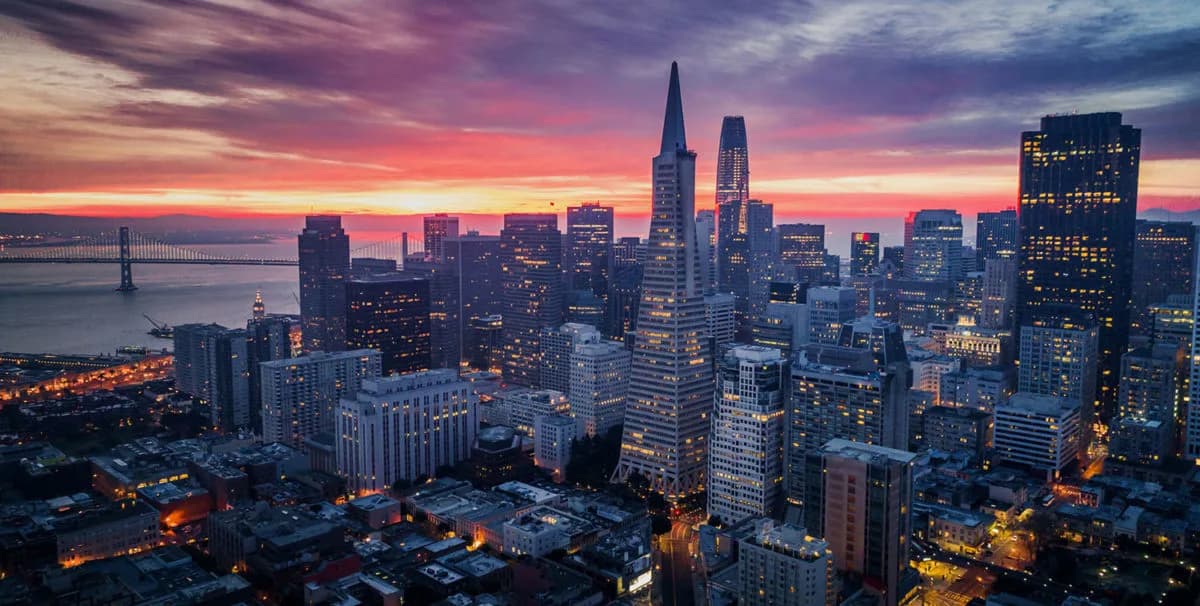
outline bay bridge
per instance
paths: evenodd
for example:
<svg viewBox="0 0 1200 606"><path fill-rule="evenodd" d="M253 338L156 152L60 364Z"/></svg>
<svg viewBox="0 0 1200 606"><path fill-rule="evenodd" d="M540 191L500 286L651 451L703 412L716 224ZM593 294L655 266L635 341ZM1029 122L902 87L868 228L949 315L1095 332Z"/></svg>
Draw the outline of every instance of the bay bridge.
<svg viewBox="0 0 1200 606"><path fill-rule="evenodd" d="M33 263L94 263L118 264L120 268L120 284L116 291L129 292L137 289L133 282L132 264L191 264L216 265L299 266L296 258L265 257L225 255L172 244L131 230L123 226L116 230L55 244L15 246L0 246L0 264ZM424 243L419 239L409 238L406 232L392 238L373 242L351 250L351 257L369 257L396 260L402 265L405 257L411 252L422 252Z"/></svg>

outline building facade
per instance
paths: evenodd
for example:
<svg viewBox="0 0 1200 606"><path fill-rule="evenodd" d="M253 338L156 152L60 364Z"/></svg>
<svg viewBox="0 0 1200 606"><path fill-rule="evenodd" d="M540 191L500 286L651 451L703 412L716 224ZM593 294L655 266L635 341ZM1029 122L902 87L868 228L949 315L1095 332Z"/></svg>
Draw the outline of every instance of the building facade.
<svg viewBox="0 0 1200 606"><path fill-rule="evenodd" d="M663 493L669 499L678 499L703 489L707 460L707 438L714 386L713 373L707 342L703 288L694 218L695 153L687 149L677 66L673 63L660 154L653 159L654 195L649 241L633 353L629 401L627 405L620 459L613 477L623 481L633 474L645 476L653 490Z"/></svg>
<svg viewBox="0 0 1200 606"><path fill-rule="evenodd" d="M503 266L503 311L504 361L503 373L506 381L515 385L537 386L539 379L539 340L541 329L561 325L563 316L563 281L561 273L562 238L557 226L557 216L552 214L509 214L504 216L504 228L501 233L501 255Z"/></svg>
<svg viewBox="0 0 1200 606"><path fill-rule="evenodd" d="M345 282L350 270L349 238L343 230L339 216L320 215L306 217L306 226L298 236L299 260L299 295L303 340L303 352L345 350L345 329L346 299Z"/></svg>
<svg viewBox="0 0 1200 606"><path fill-rule="evenodd" d="M265 362L260 365L262 372L262 402L263 440L270 442L283 442L300 448L305 439L321 432L333 432L335 414L339 401L358 392L364 379L380 378L382 371L382 360L379 352L372 350L352 350L332 353L317 352L296 358Z"/></svg>

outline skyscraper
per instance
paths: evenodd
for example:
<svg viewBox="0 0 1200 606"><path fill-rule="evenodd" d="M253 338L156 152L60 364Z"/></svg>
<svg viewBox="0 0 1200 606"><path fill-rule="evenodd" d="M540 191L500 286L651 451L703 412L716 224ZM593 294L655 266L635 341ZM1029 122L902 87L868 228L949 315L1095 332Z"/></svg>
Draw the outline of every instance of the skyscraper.
<svg viewBox="0 0 1200 606"><path fill-rule="evenodd" d="M405 264L405 275L426 280L428 284L428 305L430 352L430 360L428 368L458 368L462 358L461 288L461 282L458 273L458 264L453 261L437 261L430 259L409 259Z"/></svg>
<svg viewBox="0 0 1200 606"><path fill-rule="evenodd" d="M738 317L739 331L744 335L753 319L765 309L772 256L774 234L773 229L773 206L758 200L733 199L722 203L718 209L718 291L735 294L735 309Z"/></svg>
<svg viewBox="0 0 1200 606"><path fill-rule="evenodd" d="M962 219L957 211L944 209L915 211L907 217L905 223L905 238L903 259L905 276L910 279L936 281L956 280L962 277Z"/></svg>
<svg viewBox="0 0 1200 606"><path fill-rule="evenodd" d="M836 568L841 572L861 575L865 584L875 588L881 596L880 606L897 606L905 592L912 528L912 473L916 455L905 451L835 438L809 452L806 467L809 478L805 514L808 531L824 538L833 554Z"/></svg>
<svg viewBox="0 0 1200 606"><path fill-rule="evenodd" d="M384 374L411 372L430 369L431 360L430 321L430 293L429 280L398 274L373 275L347 281L347 347L354 349L376 349L382 354L382 370Z"/></svg>
<svg viewBox="0 0 1200 606"><path fill-rule="evenodd" d="M613 238L613 208L602 206L597 201L567 208L566 250L563 252L569 290L588 290L601 299L607 296L609 278L612 270Z"/></svg>
<svg viewBox="0 0 1200 606"><path fill-rule="evenodd" d="M457 238L459 234L459 218L455 216L450 216L445 213L438 213L432 216L423 216L424 244L426 258L436 262L443 262L446 257L445 241Z"/></svg>
<svg viewBox="0 0 1200 606"><path fill-rule="evenodd" d="M1099 328L1099 398L1106 409L1115 401L1119 376L1119 359L1128 342L1141 130L1122 124L1119 112L1078 115L1048 116L1041 120L1041 130L1022 133L1019 222L1020 242L1016 315L1018 331L1037 318L1055 314L1062 304L1091 314Z"/></svg>
<svg viewBox="0 0 1200 606"><path fill-rule="evenodd" d="M576 346L588 343L598 343L602 340L599 331L593 326L575 323L565 323L560 326L543 328L539 337L539 365L540 375L539 386L544 389L550 389L568 394L572 378L572 360Z"/></svg>
<svg viewBox="0 0 1200 606"><path fill-rule="evenodd" d="M850 273L855 276L868 275L874 273L878 266L880 258L880 234L876 232L853 232L851 236L851 246Z"/></svg>
<svg viewBox="0 0 1200 606"><path fill-rule="evenodd" d="M788 363L778 349L746 345L732 348L725 353L719 365L717 403L713 419L709 459L708 513L729 525L750 517L770 517L782 493L784 474L784 422Z"/></svg>
<svg viewBox="0 0 1200 606"><path fill-rule="evenodd" d="M470 456L478 426L474 396L469 383L460 379L454 369L439 369L375 379L364 379L358 392L346 394L337 404L335 456L339 475L346 479L348 490L354 493L379 493L387 490L399 479L413 480L421 476L435 477L438 467L452 466Z"/></svg>
<svg viewBox="0 0 1200 606"><path fill-rule="evenodd" d="M977 214L976 245L976 258L977 268L982 268L989 259L1008 258L1015 259L1018 243L1017 213L1015 209L1007 209L1002 211L990 212L981 212Z"/></svg>
<svg viewBox="0 0 1200 606"><path fill-rule="evenodd" d="M716 216L714 210L699 210L696 217L697 234L702 266L701 272L705 279L705 293L711 292L716 288L717 280L717 264L716 253L717 249L716 228Z"/></svg>
<svg viewBox="0 0 1200 606"><path fill-rule="evenodd" d="M1000 329L1011 329L1012 323L1013 306L1015 301L1017 263L1015 257L987 259L982 279L979 325L985 328Z"/></svg>
<svg viewBox="0 0 1200 606"><path fill-rule="evenodd" d="M1032 394L1056 396L1079 404L1085 429L1085 448L1090 442L1090 426L1097 416L1096 397L1098 358L1098 331L1087 315L1077 311L1073 315L1065 310L1022 327L1020 333L1018 391Z"/></svg>
<svg viewBox="0 0 1200 606"><path fill-rule="evenodd" d="M552 214L509 214L504 216L504 228L501 233L501 252L503 267L503 291L504 379L516 385L537 386L539 378L538 361L540 332L542 328L556 326L562 323L563 311L563 293L561 271L562 238L557 226L557 216Z"/></svg>
<svg viewBox="0 0 1200 606"><path fill-rule="evenodd" d="M810 285L815 285L822 282L822 275L825 268L825 225L796 223L794 224L781 224L776 229L779 240L778 250L781 264L793 273L788 277Z"/></svg>
<svg viewBox="0 0 1200 606"><path fill-rule="evenodd" d="M719 207L723 203L733 200L749 200L749 171L747 137L744 116L724 116L721 128L717 161L716 193L715 206Z"/></svg>
<svg viewBox="0 0 1200 606"><path fill-rule="evenodd" d="M631 354L621 343L614 341L601 341L576 345L572 354L569 379L568 398L579 428L580 435L593 436L603 436L610 430L622 424L628 395L630 378Z"/></svg>
<svg viewBox="0 0 1200 606"><path fill-rule="evenodd" d="M704 302L695 221L695 153L687 149L677 64L672 66L660 152L653 160L653 203L648 247L633 355L630 390L620 457L613 479L624 480L634 473L648 478L651 488L674 500L704 489L710 411L713 406L713 373L705 337L706 327Z"/></svg>
<svg viewBox="0 0 1200 606"><path fill-rule="evenodd" d="M1192 284L1196 253L1196 227L1190 222L1169 222L1137 220L1136 225L1136 237L1133 263L1136 271L1133 277L1132 292L1131 325L1137 334L1149 334L1152 319L1148 310L1149 305L1165 303L1171 294L1187 294Z"/></svg>
<svg viewBox="0 0 1200 606"><path fill-rule="evenodd" d="M339 216L320 215L306 217L306 226L298 237L299 257L300 307L304 352L345 350L346 299L345 282L350 270L349 238L343 230Z"/></svg>
<svg viewBox="0 0 1200 606"><path fill-rule="evenodd" d="M316 352L299 357L262 363L262 404L263 440L285 442L298 448L305 439L322 432L330 432L335 430L334 416L341 398L353 396L360 388L363 380L381 377L381 355L375 350L352 350L333 353Z"/></svg>
<svg viewBox="0 0 1200 606"><path fill-rule="evenodd" d="M264 316L256 317L247 322L247 364L249 375L249 393L250 425L253 430L261 434L261 369L259 365L263 362L288 358L291 354L291 342L290 335L292 320L285 316Z"/></svg>
<svg viewBox="0 0 1200 606"><path fill-rule="evenodd" d="M453 264L459 283L461 312L459 321L465 330L473 318L503 314L502 288L503 272L500 237L491 235L481 235L476 232L469 232L445 243L449 263Z"/></svg>

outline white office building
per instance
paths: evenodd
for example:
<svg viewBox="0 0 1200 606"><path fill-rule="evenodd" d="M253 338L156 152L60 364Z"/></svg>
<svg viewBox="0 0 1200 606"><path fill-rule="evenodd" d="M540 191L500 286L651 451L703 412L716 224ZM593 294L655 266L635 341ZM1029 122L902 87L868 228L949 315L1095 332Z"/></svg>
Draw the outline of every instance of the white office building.
<svg viewBox="0 0 1200 606"><path fill-rule="evenodd" d="M555 327L542 328L539 344L541 358L540 365L540 388L553 390L565 393L569 391L573 356L576 346L601 342L602 338L600 332L594 326L578 323L568 323Z"/></svg>
<svg viewBox="0 0 1200 606"><path fill-rule="evenodd" d="M1081 418L1079 401L1060 397L1019 392L1010 397L1007 401L996 405L994 423L994 453L996 462L1013 463L1045 471L1056 476L1061 470L1080 458L1081 439Z"/></svg>
<svg viewBox="0 0 1200 606"><path fill-rule="evenodd" d="M261 390L263 437L266 442L277 441L300 447L306 439L319 433L334 431L335 409L342 398L352 396L358 392L364 379L373 379L381 376L381 355L377 350L361 349L341 352L315 352L299 357L261 363Z"/></svg>
<svg viewBox="0 0 1200 606"><path fill-rule="evenodd" d="M736 327L735 305L736 297L731 293L714 293L705 295L704 299L707 333L714 341L714 352L719 352L722 345L733 343L735 339Z"/></svg>
<svg viewBox="0 0 1200 606"><path fill-rule="evenodd" d="M347 480L347 488L354 493L372 493L384 491L399 479L412 480L420 476L435 477L438 466L451 465L470 457L478 426L475 397L468 382L460 379L455 370L439 369L365 380L356 395L341 399L338 410L335 447L338 473Z"/></svg>
<svg viewBox="0 0 1200 606"><path fill-rule="evenodd" d="M563 414L540 415L535 420L535 434L534 445L535 465L551 474L556 482L563 482L566 477L566 468L571 458L573 440L577 437L578 429L575 419Z"/></svg>
<svg viewBox="0 0 1200 606"><path fill-rule="evenodd" d="M740 604L747 606L832 606L837 603L833 556L826 542L807 535L804 529L777 523L768 518L755 522L752 532L738 538L737 584Z"/></svg>
<svg viewBox="0 0 1200 606"><path fill-rule="evenodd" d="M784 431L785 404L788 366L786 360L777 349L757 346L739 346L729 350L721 360L718 375L718 400L713 418L709 462L708 513L731 525L746 518L771 516L783 485Z"/></svg>
<svg viewBox="0 0 1200 606"><path fill-rule="evenodd" d="M495 393L492 400L488 421L510 426L529 438L535 437L535 421L539 416L557 414L571 415L572 410L571 405L565 394L554 390L537 390L525 388L512 388Z"/></svg>
<svg viewBox="0 0 1200 606"><path fill-rule="evenodd" d="M628 395L631 364L631 353L620 343L612 340L577 345L572 356L568 396L572 414L575 418L583 435L592 436L602 435L623 423L625 406Z"/></svg>

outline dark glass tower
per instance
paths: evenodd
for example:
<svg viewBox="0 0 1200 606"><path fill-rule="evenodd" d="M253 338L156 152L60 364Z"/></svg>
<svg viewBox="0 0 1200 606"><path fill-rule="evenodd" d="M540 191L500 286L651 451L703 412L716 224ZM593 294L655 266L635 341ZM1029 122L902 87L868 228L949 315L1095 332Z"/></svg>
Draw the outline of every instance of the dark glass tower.
<svg viewBox="0 0 1200 606"><path fill-rule="evenodd" d="M553 214L509 214L504 216L504 227L501 233L501 253L503 281L502 300L504 362L503 367L504 380L513 384L537 387L539 374L539 336L542 328L558 326L562 323L564 300L561 266L563 238L557 226L557 216Z"/></svg>
<svg viewBox="0 0 1200 606"><path fill-rule="evenodd" d="M1121 113L1081 114L1043 117L1040 130L1022 133L1019 222L1019 260L1016 315L1018 329L1037 320L1053 320L1060 304L1090 313L1099 327L1099 398L1103 419L1116 399L1121 356L1128 342L1141 130L1121 123Z"/></svg>
<svg viewBox="0 0 1200 606"><path fill-rule="evenodd" d="M1152 318L1147 308L1151 305L1165 303L1170 295L1189 295L1192 288L1196 249L1196 228L1191 222L1167 222L1138 220L1136 224L1136 238L1133 263L1136 270L1133 277L1131 318L1133 331L1139 334L1149 334L1152 322Z"/></svg>
<svg viewBox="0 0 1200 606"><path fill-rule="evenodd" d="M782 264L792 270L792 277L802 283L813 285L820 283L825 266L825 225L797 223L795 224L782 224L777 227L779 242L779 257Z"/></svg>
<svg viewBox="0 0 1200 606"><path fill-rule="evenodd" d="M430 330L430 285L428 280L399 274L380 274L347 281L347 344L349 349L376 349L382 353L382 369L385 374L413 372L430 368L431 353Z"/></svg>
<svg viewBox="0 0 1200 606"><path fill-rule="evenodd" d="M673 501L704 489L711 413L713 408L714 380L708 342L702 275L695 222L695 153L687 149L677 65L672 65L660 152L652 161L653 194L650 230L632 359L630 383L619 462L613 479L623 481L636 474L647 479L651 488Z"/></svg>
<svg viewBox="0 0 1200 606"><path fill-rule="evenodd" d="M300 306L304 352L345 350L346 332L346 296L345 284L350 268L349 238L341 226L340 216L319 215L306 217L306 226L298 237L299 256Z"/></svg>
<svg viewBox="0 0 1200 606"><path fill-rule="evenodd" d="M769 280L769 271L773 247L773 206L757 200L732 199L721 204L718 211L718 291L735 294L735 312L739 329L744 337L755 317L764 312L767 296L766 284Z"/></svg>
<svg viewBox="0 0 1200 606"><path fill-rule="evenodd" d="M716 194L715 204L719 208L721 204L733 200L749 200L749 172L747 138L745 122L743 116L725 116L721 128L717 161Z"/></svg>
<svg viewBox="0 0 1200 606"><path fill-rule="evenodd" d="M423 216L423 225L425 257L439 263L444 260L446 255L445 242L458 237L459 231L459 218L445 213L438 213L432 216Z"/></svg>
<svg viewBox="0 0 1200 606"><path fill-rule="evenodd" d="M851 238L850 273L855 276L872 275L878 267L880 256L880 234L875 232L853 232Z"/></svg>
<svg viewBox="0 0 1200 606"><path fill-rule="evenodd" d="M613 240L613 208L601 206L598 202L567 208L567 247L564 252L570 290L587 290L597 297L606 298L612 266Z"/></svg>
<svg viewBox="0 0 1200 606"><path fill-rule="evenodd" d="M1007 209L1002 211L992 212L981 212L977 214L976 245L976 265L978 270L984 268L987 260L998 258L1015 258L1017 249L1018 230L1017 225L1017 213L1015 209Z"/></svg>
<svg viewBox="0 0 1200 606"><path fill-rule="evenodd" d="M460 282L460 300L461 304L460 323L463 327L463 334L467 334L472 319L503 314L502 294L503 269L500 247L500 237L493 235L481 235L476 232L469 232L445 243L447 261L453 265Z"/></svg>

